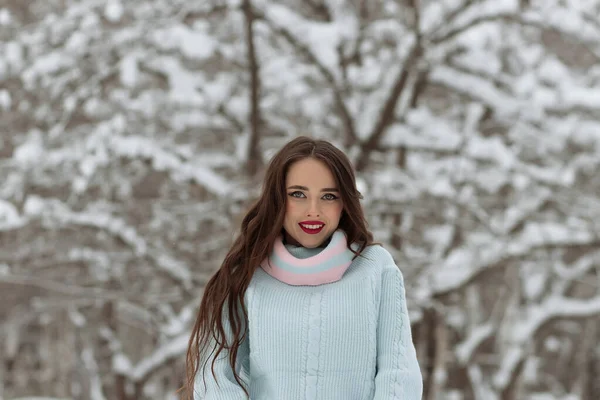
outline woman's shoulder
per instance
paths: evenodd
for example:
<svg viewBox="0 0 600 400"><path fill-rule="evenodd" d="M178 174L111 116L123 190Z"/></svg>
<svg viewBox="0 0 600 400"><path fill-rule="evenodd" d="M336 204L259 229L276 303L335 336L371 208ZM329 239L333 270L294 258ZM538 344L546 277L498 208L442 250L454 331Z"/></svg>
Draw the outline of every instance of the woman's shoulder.
<svg viewBox="0 0 600 400"><path fill-rule="evenodd" d="M382 272L386 270L397 269L396 263L391 253L383 246L379 244L371 244L366 247L361 253L361 255L356 259L369 264L370 264L378 270Z"/></svg>

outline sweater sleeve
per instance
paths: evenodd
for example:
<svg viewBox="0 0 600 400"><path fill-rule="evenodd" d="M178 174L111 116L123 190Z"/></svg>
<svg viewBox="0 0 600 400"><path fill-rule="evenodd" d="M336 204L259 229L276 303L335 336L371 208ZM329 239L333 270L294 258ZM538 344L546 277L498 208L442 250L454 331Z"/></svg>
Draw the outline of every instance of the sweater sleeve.
<svg viewBox="0 0 600 400"><path fill-rule="evenodd" d="M412 336L405 294L404 280L401 272L397 266L385 267L382 277L381 295L379 317L377 327L377 370L375 380L375 391L374 400L422 400L423 384L421 371L418 363L415 346L412 341Z"/></svg>
<svg viewBox="0 0 600 400"><path fill-rule="evenodd" d="M214 367L214 377L211 369L216 350L212 353L212 344L207 354L210 358L204 368L204 360L200 360L199 371L195 378L194 393L194 400L247 400L249 397L245 394L243 389L236 381L231 367L229 363L229 353L227 349L223 349L216 360ZM241 343L237 353L236 364L236 371L243 382L248 382L249 366L249 341L247 332L245 339ZM223 327L225 331L227 343L231 343L232 335L232 331L231 326L227 318L223 318Z"/></svg>

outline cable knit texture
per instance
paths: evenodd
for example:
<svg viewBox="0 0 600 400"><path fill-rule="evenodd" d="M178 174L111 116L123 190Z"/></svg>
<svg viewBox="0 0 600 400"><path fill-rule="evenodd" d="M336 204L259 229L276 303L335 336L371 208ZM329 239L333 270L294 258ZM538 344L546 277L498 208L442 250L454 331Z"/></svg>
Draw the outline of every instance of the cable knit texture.
<svg viewBox="0 0 600 400"><path fill-rule="evenodd" d="M422 377L411 335L402 274L387 251L381 245L368 246L361 256L352 261L338 280L321 285L287 283L271 275L264 268L258 268L246 293L245 300L248 311L247 338L239 349L236 369L246 384L252 400L421 400L423 390ZM223 350L215 365L216 381L209 368L204 372L205 386L200 371L196 380L196 400L240 400L247 399L241 387L236 383L227 358L227 352ZM326 248L310 249L286 245L286 250L294 263L313 258L335 245L334 237ZM226 332L230 335L229 325L225 322ZM320 257L320 263L328 257Z"/></svg>

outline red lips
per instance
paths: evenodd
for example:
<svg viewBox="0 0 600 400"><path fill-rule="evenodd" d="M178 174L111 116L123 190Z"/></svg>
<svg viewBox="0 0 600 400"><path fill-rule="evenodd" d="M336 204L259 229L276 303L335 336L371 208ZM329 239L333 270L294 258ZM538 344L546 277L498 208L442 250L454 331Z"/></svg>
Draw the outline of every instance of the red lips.
<svg viewBox="0 0 600 400"><path fill-rule="evenodd" d="M305 233L310 234L317 234L321 232L325 225L323 222L317 221L304 221L300 223L299 224L300 227ZM307 225L312 226L319 226L316 228L311 228L307 227Z"/></svg>

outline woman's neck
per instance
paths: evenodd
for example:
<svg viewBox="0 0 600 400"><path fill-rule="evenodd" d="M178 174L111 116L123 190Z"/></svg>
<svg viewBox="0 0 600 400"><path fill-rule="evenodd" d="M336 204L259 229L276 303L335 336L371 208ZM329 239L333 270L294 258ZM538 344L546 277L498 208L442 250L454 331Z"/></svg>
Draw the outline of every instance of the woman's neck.
<svg viewBox="0 0 600 400"><path fill-rule="evenodd" d="M283 236L282 234L283 239L283 243L286 245L290 245L300 247L302 247L302 245L295 239L284 230L283 231Z"/></svg>

